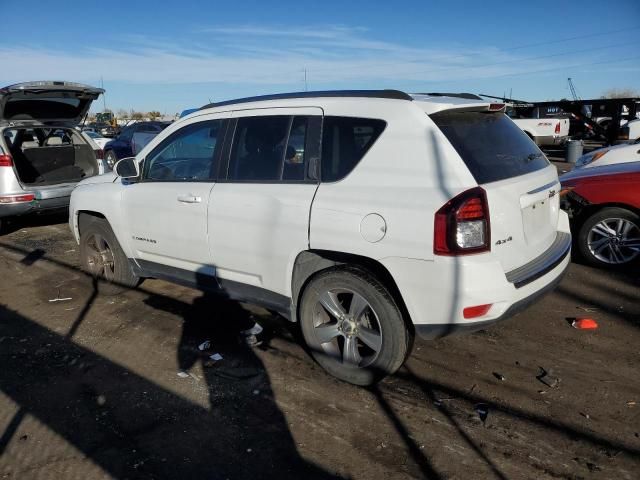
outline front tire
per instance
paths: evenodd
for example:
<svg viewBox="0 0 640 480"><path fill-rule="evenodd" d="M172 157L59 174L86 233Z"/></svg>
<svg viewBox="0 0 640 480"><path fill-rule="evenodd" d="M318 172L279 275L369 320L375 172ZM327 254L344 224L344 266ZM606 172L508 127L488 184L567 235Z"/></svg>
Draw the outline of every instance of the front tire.
<svg viewBox="0 0 640 480"><path fill-rule="evenodd" d="M341 380L360 386L370 385L393 373L402 365L408 354L411 341L411 334L395 301L385 286L372 275L365 271L347 267L342 267L322 272L313 277L305 289L300 302L300 319L302 334L313 358L328 372Z"/></svg>
<svg viewBox="0 0 640 480"><path fill-rule="evenodd" d="M640 255L640 216L633 212L619 207L609 207L596 212L586 219L578 233L578 249L585 260L593 266L609 268L618 268L623 267L637 260Z"/></svg>
<svg viewBox="0 0 640 480"><path fill-rule="evenodd" d="M79 220L80 236L80 249L81 263L83 270L91 275L96 281L96 287L100 293L108 295L116 295L126 289L136 287L140 282L139 277L134 274L127 258L117 240L109 224L105 219L88 215L82 215Z"/></svg>

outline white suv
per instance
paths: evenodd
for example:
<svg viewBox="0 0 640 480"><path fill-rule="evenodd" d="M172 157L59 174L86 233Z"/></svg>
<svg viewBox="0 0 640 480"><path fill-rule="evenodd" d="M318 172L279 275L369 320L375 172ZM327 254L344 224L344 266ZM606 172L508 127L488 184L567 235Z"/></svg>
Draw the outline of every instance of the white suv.
<svg viewBox="0 0 640 480"><path fill-rule="evenodd" d="M134 287L144 277L162 278L261 305L299 323L312 356L335 377L360 385L367 385L398 369L408 355L414 333L429 338L478 329L509 316L557 284L570 260L571 239L567 215L559 209L559 185L556 170L528 137L504 113L504 105L483 102L468 94L414 95L388 90L315 92L249 98L208 105L166 128L134 158L120 160L113 173L82 181L71 196L70 226L80 246L83 265L88 271L122 287Z"/></svg>

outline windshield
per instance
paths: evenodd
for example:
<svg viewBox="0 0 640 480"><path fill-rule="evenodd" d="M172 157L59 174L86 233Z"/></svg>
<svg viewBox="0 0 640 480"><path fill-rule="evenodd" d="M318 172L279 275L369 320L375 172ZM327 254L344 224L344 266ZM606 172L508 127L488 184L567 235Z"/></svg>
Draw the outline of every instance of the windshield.
<svg viewBox="0 0 640 480"><path fill-rule="evenodd" d="M431 118L447 138L463 160L476 180L480 184L487 183L527 174L544 168L549 165L547 158L521 129L503 113L465 112L446 111L432 115Z"/></svg>

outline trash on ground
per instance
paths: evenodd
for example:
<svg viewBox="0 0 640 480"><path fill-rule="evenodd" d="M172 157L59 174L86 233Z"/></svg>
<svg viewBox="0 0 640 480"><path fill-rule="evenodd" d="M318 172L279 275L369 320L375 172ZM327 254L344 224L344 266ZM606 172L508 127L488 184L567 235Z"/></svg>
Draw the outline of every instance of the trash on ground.
<svg viewBox="0 0 640 480"><path fill-rule="evenodd" d="M480 419L484 424L486 420L489 412L489 408L488 404L480 403L475 405L475 410L478 414Z"/></svg>
<svg viewBox="0 0 640 480"><path fill-rule="evenodd" d="M68 297L60 298L59 295L57 297L53 299L49 299L48 301L52 303L55 302L67 301L72 300L72 297Z"/></svg>
<svg viewBox="0 0 640 480"><path fill-rule="evenodd" d="M211 347L211 343L210 340L205 340L207 341L202 342L198 347L199 350L202 351L209 349Z"/></svg>
<svg viewBox="0 0 640 480"><path fill-rule="evenodd" d="M572 322L572 326L577 329L586 330L593 329L597 329L598 325L596 321L591 318L577 318Z"/></svg>
<svg viewBox="0 0 640 480"><path fill-rule="evenodd" d="M258 337L263 331L261 325L254 321L254 324L251 328L240 331L240 341L251 347L255 347L261 345L262 341Z"/></svg>
<svg viewBox="0 0 640 480"><path fill-rule="evenodd" d="M182 378L186 378L190 376L189 373L183 371L179 371L177 374L178 377Z"/></svg>
<svg viewBox="0 0 640 480"><path fill-rule="evenodd" d="M536 377L539 381L551 388L557 387L560 381L560 379L554 376L549 372L542 367L538 367L540 368L540 373Z"/></svg>
<svg viewBox="0 0 640 480"><path fill-rule="evenodd" d="M598 311L598 309L596 308L588 307L584 307L579 306L575 307L577 308L584 311L588 313L592 313Z"/></svg>
<svg viewBox="0 0 640 480"><path fill-rule="evenodd" d="M223 359L222 355L218 353L215 353L211 355L210 354L209 359L210 359L214 361L219 361Z"/></svg>
<svg viewBox="0 0 640 480"><path fill-rule="evenodd" d="M259 325L256 321L253 326L249 329L247 329L240 332L244 336L256 336L262 333L263 329L260 324Z"/></svg>
<svg viewBox="0 0 640 480"><path fill-rule="evenodd" d="M627 404L627 406L634 406L638 403L635 401L629 401L625 404Z"/></svg>
<svg viewBox="0 0 640 480"><path fill-rule="evenodd" d="M590 415L586 413L580 412L580 415L586 418L586 419L590 419Z"/></svg>
<svg viewBox="0 0 640 480"><path fill-rule="evenodd" d="M259 395L260 391L258 390L253 390L253 395Z"/></svg>
<svg viewBox="0 0 640 480"><path fill-rule="evenodd" d="M499 380L501 381L505 381L506 379L502 374L495 372L493 372L493 376Z"/></svg>

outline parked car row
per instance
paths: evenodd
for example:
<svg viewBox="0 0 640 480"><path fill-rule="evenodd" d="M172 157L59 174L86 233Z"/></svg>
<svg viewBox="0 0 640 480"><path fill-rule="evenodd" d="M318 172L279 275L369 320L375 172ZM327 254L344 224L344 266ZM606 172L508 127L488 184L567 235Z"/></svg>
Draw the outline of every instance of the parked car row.
<svg viewBox="0 0 640 480"><path fill-rule="evenodd" d="M105 159L109 168L113 168L114 165L119 159L136 155L148 142L170 124L169 122L149 121L145 122L140 122L124 127L118 135L113 139L105 143L103 147Z"/></svg>

